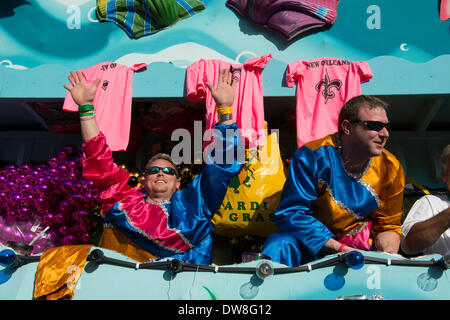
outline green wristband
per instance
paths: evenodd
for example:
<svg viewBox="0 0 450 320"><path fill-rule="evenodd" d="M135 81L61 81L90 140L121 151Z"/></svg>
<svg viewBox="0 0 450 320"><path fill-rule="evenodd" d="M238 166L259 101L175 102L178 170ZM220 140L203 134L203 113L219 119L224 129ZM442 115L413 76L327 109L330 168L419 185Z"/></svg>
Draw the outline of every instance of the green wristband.
<svg viewBox="0 0 450 320"><path fill-rule="evenodd" d="M91 104L84 104L86 105L82 105L78 107L78 110L80 113L90 111L94 111L94 106Z"/></svg>
<svg viewBox="0 0 450 320"><path fill-rule="evenodd" d="M84 112L86 113L81 113L80 116L81 117L93 116L96 114L93 112Z"/></svg>

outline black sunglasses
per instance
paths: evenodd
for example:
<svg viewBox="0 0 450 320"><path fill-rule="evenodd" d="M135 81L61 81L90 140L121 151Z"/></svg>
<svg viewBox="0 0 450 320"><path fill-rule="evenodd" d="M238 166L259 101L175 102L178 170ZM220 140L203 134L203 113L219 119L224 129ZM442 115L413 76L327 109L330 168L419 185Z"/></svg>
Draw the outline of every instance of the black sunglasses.
<svg viewBox="0 0 450 320"><path fill-rule="evenodd" d="M384 127L388 132L390 129L390 123L385 123L378 121L367 121L358 120L354 121L350 121L353 123L362 123L368 128L373 131L381 131Z"/></svg>
<svg viewBox="0 0 450 320"><path fill-rule="evenodd" d="M163 167L154 166L147 168L146 173L149 174L157 174L161 169L163 173L170 175L177 175L177 174L176 170L170 167Z"/></svg>

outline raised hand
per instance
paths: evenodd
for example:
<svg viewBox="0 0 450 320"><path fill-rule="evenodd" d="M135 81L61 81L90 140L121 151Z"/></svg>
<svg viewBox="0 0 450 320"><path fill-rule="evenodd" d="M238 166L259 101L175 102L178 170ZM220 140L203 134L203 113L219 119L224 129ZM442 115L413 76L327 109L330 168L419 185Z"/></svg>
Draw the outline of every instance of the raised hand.
<svg viewBox="0 0 450 320"><path fill-rule="evenodd" d="M74 101L80 106L87 104L92 104L96 93L98 84L101 79L96 79L93 84L88 84L80 71L75 72L71 71L70 72L71 75L68 78L71 85L72 86L64 85L64 88L70 92Z"/></svg>
<svg viewBox="0 0 450 320"><path fill-rule="evenodd" d="M235 89L237 82L232 80L232 73L227 69L221 69L219 73L217 85L215 89L208 81L206 84L211 92L214 99L217 107L228 107L233 105L234 98L235 94Z"/></svg>

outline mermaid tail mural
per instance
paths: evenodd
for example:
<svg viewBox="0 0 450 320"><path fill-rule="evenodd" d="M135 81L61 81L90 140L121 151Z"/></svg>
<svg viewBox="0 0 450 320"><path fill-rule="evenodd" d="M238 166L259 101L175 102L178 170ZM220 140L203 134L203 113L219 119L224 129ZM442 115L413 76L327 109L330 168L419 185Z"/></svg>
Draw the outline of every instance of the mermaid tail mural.
<svg viewBox="0 0 450 320"><path fill-rule="evenodd" d="M450 0L441 0L440 5L440 19L444 21L450 18Z"/></svg>
<svg viewBox="0 0 450 320"><path fill-rule="evenodd" d="M307 30L320 28L334 24L337 17L337 6L341 0L314 0L302 1L298 0L294 1L282 0L227 0L226 5L241 15L247 17L253 22L270 28L276 30L284 35L287 39L291 39Z"/></svg>
<svg viewBox="0 0 450 320"><path fill-rule="evenodd" d="M97 0L97 6L96 10L97 16L100 21L110 21L115 23L127 33L130 38L138 38L149 35L171 26L182 20L187 18L198 12L203 11L206 7L204 2L199 0Z"/></svg>

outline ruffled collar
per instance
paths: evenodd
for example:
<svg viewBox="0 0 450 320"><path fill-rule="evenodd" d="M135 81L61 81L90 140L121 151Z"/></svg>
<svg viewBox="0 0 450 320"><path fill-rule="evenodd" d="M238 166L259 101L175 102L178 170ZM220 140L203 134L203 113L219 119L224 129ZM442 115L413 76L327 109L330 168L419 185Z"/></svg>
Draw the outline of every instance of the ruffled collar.
<svg viewBox="0 0 450 320"><path fill-rule="evenodd" d="M152 199L148 196L147 196L145 201L149 203L157 205L164 204L169 204L172 202L169 200L157 201Z"/></svg>
<svg viewBox="0 0 450 320"><path fill-rule="evenodd" d="M159 201L151 199L148 194L143 187L140 191L144 196L145 194L145 201L151 204L159 205L164 204L170 204L171 202L171 200L167 200Z"/></svg>
<svg viewBox="0 0 450 320"><path fill-rule="evenodd" d="M350 177L356 180L360 180L363 175L367 172L370 167L372 160L372 158L369 159L366 164L359 173L354 173L347 171L346 167L345 166L342 154L342 147L339 133L336 133L336 138L338 153L342 166L346 174Z"/></svg>

